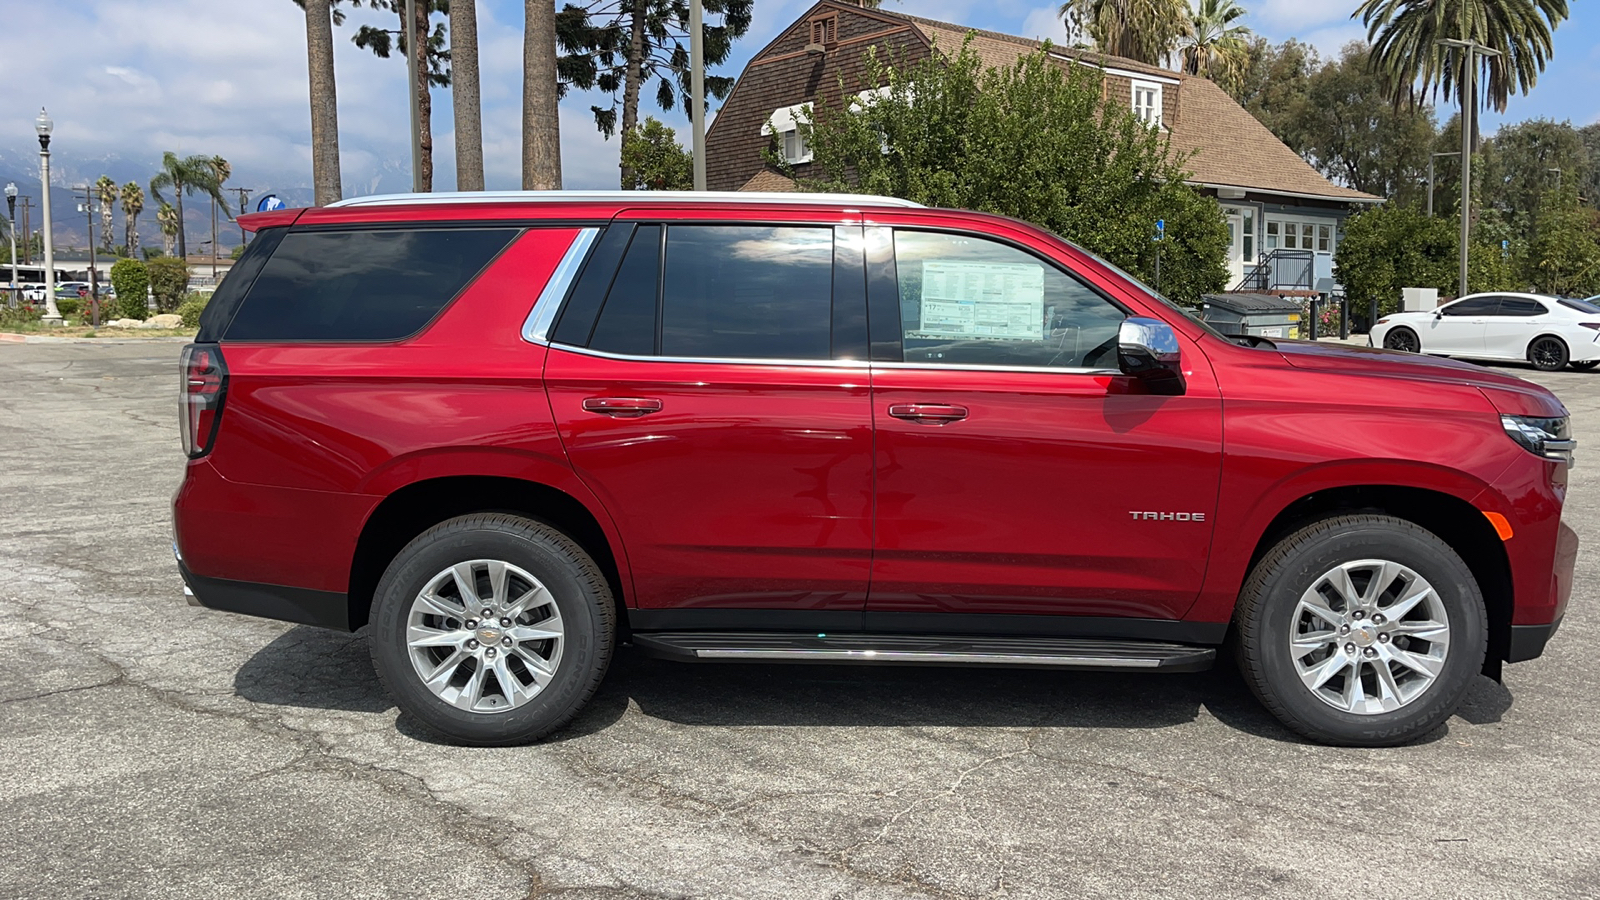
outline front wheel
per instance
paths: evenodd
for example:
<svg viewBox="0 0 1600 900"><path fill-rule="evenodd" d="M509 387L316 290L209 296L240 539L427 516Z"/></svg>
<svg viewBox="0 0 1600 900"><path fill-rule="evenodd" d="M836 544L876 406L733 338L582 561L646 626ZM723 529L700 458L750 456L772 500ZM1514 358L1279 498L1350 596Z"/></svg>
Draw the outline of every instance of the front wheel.
<svg viewBox="0 0 1600 900"><path fill-rule="evenodd" d="M1485 659L1487 627L1484 600L1472 573L1458 555L1438 537L1411 522L1381 515L1348 515L1316 522L1280 541L1258 564L1245 584L1236 613L1239 662L1248 683L1266 707L1294 732L1321 743L1354 746L1385 746L1403 743L1428 733L1452 715Z"/></svg>
<svg viewBox="0 0 1600 900"><path fill-rule="evenodd" d="M1535 339L1529 346L1526 356L1536 369L1543 371L1557 371L1566 366L1569 359L1569 352L1567 346L1561 339L1551 336L1545 336Z"/></svg>
<svg viewBox="0 0 1600 900"><path fill-rule="evenodd" d="M1403 327L1397 327L1390 330L1384 337L1383 346L1388 349L1414 353L1420 352L1420 341L1417 334L1409 328Z"/></svg>
<svg viewBox="0 0 1600 900"><path fill-rule="evenodd" d="M451 519L424 532L397 555L378 584L372 612L371 651L378 674L401 709L432 732L458 743L487 746L526 743L546 736L568 722L593 695L607 669L613 650L616 612L606 578L586 552L557 529L531 520L506 514L476 514Z"/></svg>

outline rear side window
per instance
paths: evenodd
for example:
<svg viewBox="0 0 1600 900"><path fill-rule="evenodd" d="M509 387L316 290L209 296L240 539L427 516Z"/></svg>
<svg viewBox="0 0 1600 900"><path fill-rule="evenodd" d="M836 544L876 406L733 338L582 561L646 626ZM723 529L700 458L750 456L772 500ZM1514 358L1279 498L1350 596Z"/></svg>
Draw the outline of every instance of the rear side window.
<svg viewBox="0 0 1600 900"><path fill-rule="evenodd" d="M1505 316L1511 316L1532 317L1546 314L1548 310L1541 302L1528 298L1503 297L1499 306L1498 315Z"/></svg>
<svg viewBox="0 0 1600 900"><path fill-rule="evenodd" d="M667 232L661 311L660 355L671 357L820 360L831 358L831 339L834 230L830 227L672 225Z"/></svg>
<svg viewBox="0 0 1600 900"><path fill-rule="evenodd" d="M232 341L384 341L401 339L419 332L518 234L517 228L448 229L304 231L287 233L255 280L225 335Z"/></svg>

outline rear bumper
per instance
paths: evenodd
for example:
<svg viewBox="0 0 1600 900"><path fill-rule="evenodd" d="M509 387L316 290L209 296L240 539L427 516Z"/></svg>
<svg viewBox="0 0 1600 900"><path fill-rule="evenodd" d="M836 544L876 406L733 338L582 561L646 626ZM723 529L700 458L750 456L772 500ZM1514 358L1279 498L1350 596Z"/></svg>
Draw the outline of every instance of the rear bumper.
<svg viewBox="0 0 1600 900"><path fill-rule="evenodd" d="M1545 646L1560 626L1561 620L1543 625L1511 625L1506 661L1513 663L1534 659L1542 655Z"/></svg>
<svg viewBox="0 0 1600 900"><path fill-rule="evenodd" d="M193 606L350 632L347 598L345 594L284 586L235 581L200 576L191 572L180 559L177 563L185 584L184 592L186 601Z"/></svg>

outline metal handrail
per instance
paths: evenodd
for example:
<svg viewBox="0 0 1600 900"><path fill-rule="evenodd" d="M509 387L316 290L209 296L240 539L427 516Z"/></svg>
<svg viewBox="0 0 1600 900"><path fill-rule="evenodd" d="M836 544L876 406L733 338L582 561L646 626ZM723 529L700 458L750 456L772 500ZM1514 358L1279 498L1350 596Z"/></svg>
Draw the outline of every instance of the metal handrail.
<svg viewBox="0 0 1600 900"><path fill-rule="evenodd" d="M1312 290L1314 278L1314 252L1309 250L1279 248L1267 252L1260 260L1247 270L1232 291Z"/></svg>

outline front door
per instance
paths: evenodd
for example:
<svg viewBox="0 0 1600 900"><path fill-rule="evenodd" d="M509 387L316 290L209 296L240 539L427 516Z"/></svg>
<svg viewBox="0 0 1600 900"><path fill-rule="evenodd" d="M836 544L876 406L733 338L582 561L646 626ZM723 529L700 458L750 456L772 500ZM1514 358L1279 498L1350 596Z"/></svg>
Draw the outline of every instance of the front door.
<svg viewBox="0 0 1600 900"><path fill-rule="evenodd" d="M836 345L865 346L864 308L839 320L860 325L860 340L839 342L834 303L862 303L859 228L849 229L837 248L833 224L800 222L770 225L669 223L613 224L589 263L613 255L591 298L586 270L558 324L543 375L570 463L614 518L629 560L636 606L647 608L861 610L865 601L871 552L872 432L866 363L837 359ZM835 298L836 252L843 291Z"/></svg>
<svg viewBox="0 0 1600 900"><path fill-rule="evenodd" d="M1489 318L1497 313L1500 300L1495 294L1462 299L1439 308L1433 318L1423 325L1421 338L1422 350L1427 353L1473 355L1481 355L1484 350L1484 336Z"/></svg>
<svg viewBox="0 0 1600 900"><path fill-rule="evenodd" d="M1230 289L1240 284L1246 271L1256 266L1256 211L1254 207L1225 206L1223 210L1230 234L1227 262L1229 273L1228 285Z"/></svg>
<svg viewBox="0 0 1600 900"><path fill-rule="evenodd" d="M877 528L868 621L888 628L894 613L1179 618L1195 600L1205 572L1220 472L1221 406L1208 366L1185 338L1190 374L1185 396L1159 397L1136 393L1116 369L1117 334L1127 311L1040 253L969 234L899 229L893 235L892 272L869 283L898 292L900 361L878 362L878 320L874 318L873 412L876 432ZM982 629L996 620L964 619ZM889 309L873 294L873 311Z"/></svg>

